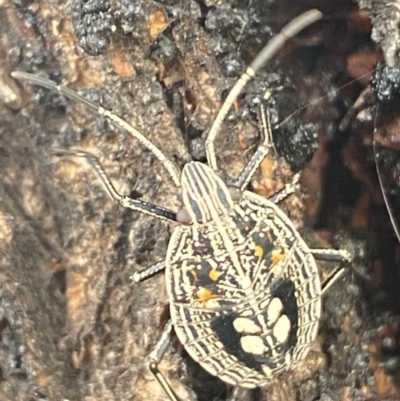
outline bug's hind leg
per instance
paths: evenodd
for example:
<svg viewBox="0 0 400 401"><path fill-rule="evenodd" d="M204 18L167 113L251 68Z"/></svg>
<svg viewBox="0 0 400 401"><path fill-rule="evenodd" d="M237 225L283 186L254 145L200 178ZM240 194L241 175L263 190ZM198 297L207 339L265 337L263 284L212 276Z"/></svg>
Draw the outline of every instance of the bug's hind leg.
<svg viewBox="0 0 400 401"><path fill-rule="evenodd" d="M96 175L102 184L104 189L111 199L117 202L123 207L132 209L157 218L163 220L176 222L176 213L166 208L140 200L120 195L115 189L96 157L90 153L75 149L52 148L52 153L56 155L67 155L84 158L89 164Z"/></svg>
<svg viewBox="0 0 400 401"><path fill-rule="evenodd" d="M164 376L157 367L159 363L163 357L167 349L170 344L172 328L173 328L172 322L170 319L164 328L160 338L157 343L154 349L149 356L149 367L151 371L171 401L180 401Z"/></svg>
<svg viewBox="0 0 400 401"><path fill-rule="evenodd" d="M322 296L327 293L327 292L334 283L345 273L345 269L341 266L336 267L331 273L321 284L321 294Z"/></svg>
<svg viewBox="0 0 400 401"><path fill-rule="evenodd" d="M311 252L316 259L328 261L339 262L351 262L351 257L349 252L345 250L323 249L311 249ZM322 283L322 290L321 295L324 295L333 284L344 274L345 270L342 266L337 266L330 274Z"/></svg>

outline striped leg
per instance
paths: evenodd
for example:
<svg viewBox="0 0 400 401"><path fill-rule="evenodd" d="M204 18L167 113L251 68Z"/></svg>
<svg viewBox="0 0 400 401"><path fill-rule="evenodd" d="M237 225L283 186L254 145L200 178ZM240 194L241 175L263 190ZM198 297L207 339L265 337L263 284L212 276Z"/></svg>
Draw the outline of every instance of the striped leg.
<svg viewBox="0 0 400 401"><path fill-rule="evenodd" d="M276 204L279 203L284 200L298 189L299 185L300 173L296 173L293 177L291 182L285 185L284 187L269 198L270 201Z"/></svg>
<svg viewBox="0 0 400 401"><path fill-rule="evenodd" d="M104 189L111 199L117 202L123 207L132 209L162 220L176 222L176 213L166 208L137 199L134 199L127 196L122 196L117 192L98 161L96 157L89 153L74 149L67 149L53 148L51 153L58 155L67 155L84 158L87 161L102 184Z"/></svg>
<svg viewBox="0 0 400 401"><path fill-rule="evenodd" d="M132 281L136 283L139 282L143 281L165 269L165 260L158 262L137 272L136 272L130 277Z"/></svg>
<svg viewBox="0 0 400 401"><path fill-rule="evenodd" d="M316 259L328 261L334 261L339 262L346 261L348 262L352 260L350 253L346 250L324 249L311 249L311 252Z"/></svg>

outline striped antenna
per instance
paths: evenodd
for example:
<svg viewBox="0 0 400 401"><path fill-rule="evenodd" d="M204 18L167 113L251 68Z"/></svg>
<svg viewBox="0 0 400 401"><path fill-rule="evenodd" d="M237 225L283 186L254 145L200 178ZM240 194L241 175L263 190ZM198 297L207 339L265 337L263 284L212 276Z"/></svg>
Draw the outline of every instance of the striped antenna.
<svg viewBox="0 0 400 401"><path fill-rule="evenodd" d="M281 32L272 38L256 57L254 60L238 80L231 90L218 113L216 118L210 130L207 138L205 144L208 163L213 170L217 172L218 168L214 143L223 121L232 105L246 85L265 64L269 60L279 51L286 41L311 24L322 18L323 14L316 9L312 9L295 18L284 27Z"/></svg>
<svg viewBox="0 0 400 401"><path fill-rule="evenodd" d="M181 186L180 179L180 172L170 160L166 156L163 152L146 137L120 117L113 113L79 95L72 90L62 85L58 85L54 82L50 80L37 75L32 74L20 71L15 71L11 73L12 77L17 79L26 80L31 83L49 89L57 91L64 96L72 100L83 104L93 111L105 117L113 124L119 128L126 130L144 146L148 148L164 166L170 175L177 188Z"/></svg>

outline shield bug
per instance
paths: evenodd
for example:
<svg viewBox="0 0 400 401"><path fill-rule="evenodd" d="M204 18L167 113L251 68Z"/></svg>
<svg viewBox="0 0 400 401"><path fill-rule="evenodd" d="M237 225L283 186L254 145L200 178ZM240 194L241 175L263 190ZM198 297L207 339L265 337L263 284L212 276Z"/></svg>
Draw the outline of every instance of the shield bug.
<svg viewBox="0 0 400 401"><path fill-rule="evenodd" d="M230 91L209 132L205 143L208 165L193 161L185 165L181 173L163 152L133 127L113 113L81 97L69 89L37 76L21 72L14 72L12 77L56 90L66 97L83 103L90 109L104 116L117 126L126 130L152 152L161 162L182 194L183 207L176 213L163 207L118 194L94 155L78 150L53 149L54 153L84 158L92 167L108 195L123 206L157 218L177 223L168 246L166 259L132 275L133 281L139 282L163 270L169 297L171 318L165 327L158 343L149 357L151 370L171 400L177 400L177 396L157 366L168 346L172 328L189 354L206 370L229 384L251 388L265 385L280 373L294 368L307 355L311 342L316 338L321 309L321 296L342 270L326 283L321 283L315 259L321 259L339 262L350 259L347 251L328 249L309 249L289 218L277 205L296 190L298 175L280 191L268 199L245 190L257 168L273 146L268 113L262 120L264 140L232 186L227 186L220 176L214 144L224 118L244 87L264 64L282 47L286 40L323 16L318 10L311 10L294 19L264 47Z"/></svg>

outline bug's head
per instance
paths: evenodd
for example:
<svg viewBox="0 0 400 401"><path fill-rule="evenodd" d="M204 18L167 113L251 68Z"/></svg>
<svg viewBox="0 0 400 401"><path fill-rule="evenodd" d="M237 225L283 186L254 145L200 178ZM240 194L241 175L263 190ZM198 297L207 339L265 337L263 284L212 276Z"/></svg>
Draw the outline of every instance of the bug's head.
<svg viewBox="0 0 400 401"><path fill-rule="evenodd" d="M219 219L224 215L229 213L233 207L233 201L231 192L220 177L208 166L199 162L189 162L183 169L181 178L182 192L182 197L184 208L179 212L177 217L178 221L184 224L195 223L203 224L215 220Z"/></svg>

